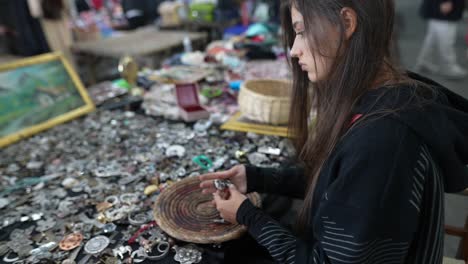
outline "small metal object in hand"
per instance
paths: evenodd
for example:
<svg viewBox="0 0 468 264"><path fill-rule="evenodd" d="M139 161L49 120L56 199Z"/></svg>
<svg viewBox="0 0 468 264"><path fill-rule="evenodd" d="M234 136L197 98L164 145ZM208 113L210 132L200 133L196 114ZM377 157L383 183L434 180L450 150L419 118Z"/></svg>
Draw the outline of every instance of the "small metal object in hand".
<svg viewBox="0 0 468 264"><path fill-rule="evenodd" d="M214 219L213 222L216 223L223 224L227 224L228 222L224 220L226 219L221 218L219 219Z"/></svg>
<svg viewBox="0 0 468 264"><path fill-rule="evenodd" d="M214 179L214 184L215 188L219 191L221 198L225 200L228 199L229 199L230 195L229 189L228 189L230 185L232 185L231 181L227 180L222 180L216 179L215 181Z"/></svg>
<svg viewBox="0 0 468 264"><path fill-rule="evenodd" d="M232 184L230 180L223 180L218 179L214 180L214 185L217 190L221 190L221 191L229 188L230 184L231 186Z"/></svg>

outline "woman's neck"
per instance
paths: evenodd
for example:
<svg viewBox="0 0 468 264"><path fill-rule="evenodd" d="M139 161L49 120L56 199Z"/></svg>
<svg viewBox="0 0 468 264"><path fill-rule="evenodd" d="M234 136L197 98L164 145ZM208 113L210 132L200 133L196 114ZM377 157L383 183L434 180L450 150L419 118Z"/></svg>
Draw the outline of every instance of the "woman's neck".
<svg viewBox="0 0 468 264"><path fill-rule="evenodd" d="M381 67L381 69L378 73L377 76L373 82L372 85L371 89L377 89L383 86L387 86L396 84L401 83L408 80L409 79L405 76L407 75L402 74L396 70L395 69L395 68L389 65L387 61L385 61Z"/></svg>

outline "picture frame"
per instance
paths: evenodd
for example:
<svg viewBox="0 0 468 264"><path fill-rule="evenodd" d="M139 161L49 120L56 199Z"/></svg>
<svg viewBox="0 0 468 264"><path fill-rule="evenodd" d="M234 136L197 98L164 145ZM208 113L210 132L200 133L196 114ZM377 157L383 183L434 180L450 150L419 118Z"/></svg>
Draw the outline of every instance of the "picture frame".
<svg viewBox="0 0 468 264"><path fill-rule="evenodd" d="M18 141L93 111L95 107L80 79L68 60L60 53L50 53L18 60L0 65L0 148L4 147Z"/></svg>

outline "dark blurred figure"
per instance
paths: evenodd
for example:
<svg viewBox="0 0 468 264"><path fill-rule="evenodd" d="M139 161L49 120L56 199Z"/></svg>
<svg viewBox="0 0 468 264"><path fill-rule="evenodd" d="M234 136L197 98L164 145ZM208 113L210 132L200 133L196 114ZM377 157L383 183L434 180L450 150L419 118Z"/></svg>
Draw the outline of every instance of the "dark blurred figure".
<svg viewBox="0 0 468 264"><path fill-rule="evenodd" d="M465 6L465 0L423 0L421 8L421 16L428 21L427 33L416 65L416 71L427 71L431 73L438 73L450 78L462 78L467 76L468 72L457 63L456 57L455 44L457 34L457 22L461 20Z"/></svg>
<svg viewBox="0 0 468 264"><path fill-rule="evenodd" d="M238 20L240 16L239 11L240 6L237 0L218 0L217 7L215 11L215 13L216 21L222 23L230 22L234 20Z"/></svg>
<svg viewBox="0 0 468 264"><path fill-rule="evenodd" d="M158 16L157 9L162 0L122 0L122 7L124 11L125 16L128 22L128 29L134 29L152 23L156 20Z"/></svg>
<svg viewBox="0 0 468 264"><path fill-rule="evenodd" d="M4 25L0 24L0 54L3 54L8 53L8 49L6 45L6 35L8 31L8 30Z"/></svg>
<svg viewBox="0 0 468 264"><path fill-rule="evenodd" d="M29 9L27 0L17 0L13 1L9 0L0 0L0 23L5 29L4 39L6 43L5 45L8 53L21 56L31 56L41 54L49 51L49 48L40 24L39 20L32 16Z"/></svg>
<svg viewBox="0 0 468 264"><path fill-rule="evenodd" d="M78 13L89 11L91 10L91 7L87 0L75 0L75 5Z"/></svg>

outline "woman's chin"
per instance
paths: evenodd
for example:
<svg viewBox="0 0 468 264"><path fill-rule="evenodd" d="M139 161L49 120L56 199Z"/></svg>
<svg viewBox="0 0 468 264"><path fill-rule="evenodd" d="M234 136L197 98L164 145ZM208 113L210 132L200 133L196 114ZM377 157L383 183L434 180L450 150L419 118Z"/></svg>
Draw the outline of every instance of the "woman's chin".
<svg viewBox="0 0 468 264"><path fill-rule="evenodd" d="M309 81L313 83L317 82L317 75L314 73L308 72L308 79L311 80Z"/></svg>

